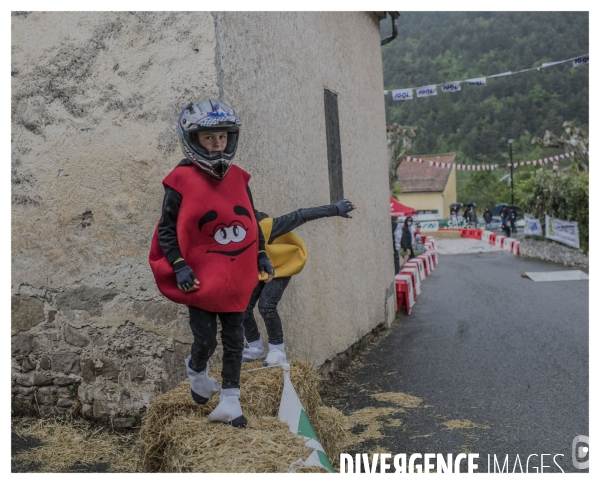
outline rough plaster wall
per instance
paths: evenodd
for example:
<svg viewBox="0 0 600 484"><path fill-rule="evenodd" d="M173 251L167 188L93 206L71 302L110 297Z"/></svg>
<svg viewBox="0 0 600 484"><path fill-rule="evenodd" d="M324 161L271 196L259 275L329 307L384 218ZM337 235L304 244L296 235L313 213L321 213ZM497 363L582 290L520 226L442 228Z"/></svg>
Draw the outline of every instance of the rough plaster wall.
<svg viewBox="0 0 600 484"><path fill-rule="evenodd" d="M160 180L182 159L174 134L175 119L183 102L191 98L218 97L214 22L210 13L93 13L38 12L12 14L12 328L13 403L26 407L36 400L41 410L58 411L83 405L83 415L100 418L137 414L155 394L172 387L185 377L182 361L191 340L186 311L162 297L157 291L147 261L150 240L159 215L163 192Z"/></svg>
<svg viewBox="0 0 600 484"><path fill-rule="evenodd" d="M215 14L218 50L224 97L241 116L243 124L236 162L252 174L251 187L257 208L277 217L299 208L329 203L329 189L323 91L325 87L338 95L344 188L344 194L358 206L351 221L337 217L310 222L294 231L306 242L309 258L304 271L293 278L280 304L288 355L320 364L346 349L385 319L385 294L393 279L393 261L390 223L382 68L378 22L373 16L362 12L344 13L302 13L227 12Z"/></svg>

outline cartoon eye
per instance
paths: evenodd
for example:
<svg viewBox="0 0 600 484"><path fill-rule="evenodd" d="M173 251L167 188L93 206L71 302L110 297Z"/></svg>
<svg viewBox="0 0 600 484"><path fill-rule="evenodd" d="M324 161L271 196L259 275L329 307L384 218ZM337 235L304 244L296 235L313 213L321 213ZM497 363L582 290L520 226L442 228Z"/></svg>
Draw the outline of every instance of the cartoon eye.
<svg viewBox="0 0 600 484"><path fill-rule="evenodd" d="M222 245L226 245L230 243L232 240L230 233L230 227L222 227L215 232L214 237L216 241L217 242Z"/></svg>
<svg viewBox="0 0 600 484"><path fill-rule="evenodd" d="M240 242L244 240L246 235L246 229L241 226L235 225L231 227L229 227L229 228L231 236L232 237L230 237L233 242Z"/></svg>

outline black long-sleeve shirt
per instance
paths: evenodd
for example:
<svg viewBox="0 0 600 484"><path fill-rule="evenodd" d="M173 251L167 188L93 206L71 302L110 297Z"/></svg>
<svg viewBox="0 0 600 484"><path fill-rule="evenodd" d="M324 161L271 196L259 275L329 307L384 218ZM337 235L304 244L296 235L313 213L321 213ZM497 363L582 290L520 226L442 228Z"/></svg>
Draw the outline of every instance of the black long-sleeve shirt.
<svg viewBox="0 0 600 484"><path fill-rule="evenodd" d="M301 208L282 216L273 218L273 222L271 234L267 243L270 244L277 238L293 230L299 226L309 221L325 217L337 216L339 213L338 209L334 204L308 208ZM269 216L262 212L258 212L257 220L259 221Z"/></svg>
<svg viewBox="0 0 600 484"><path fill-rule="evenodd" d="M165 195L163 201L161 218L158 227L158 237L159 243L164 254L170 264L182 257L178 241L176 227L182 196L177 191L170 187L165 187ZM261 227L257 222L258 228L258 251L265 251L265 242ZM257 221L259 220L259 212L255 209L250 189L246 187L249 198ZM185 159L180 162L178 166L191 165L189 160Z"/></svg>

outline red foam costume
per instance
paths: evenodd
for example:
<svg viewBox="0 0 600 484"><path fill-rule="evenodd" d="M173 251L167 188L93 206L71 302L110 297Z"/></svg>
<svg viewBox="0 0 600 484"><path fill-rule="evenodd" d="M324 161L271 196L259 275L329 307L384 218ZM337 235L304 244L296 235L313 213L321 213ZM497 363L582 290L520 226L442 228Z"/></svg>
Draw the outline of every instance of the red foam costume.
<svg viewBox="0 0 600 484"><path fill-rule="evenodd" d="M253 208L246 190L251 175L233 164L225 178L218 180L203 172L193 165L177 166L164 180L163 184L176 190L182 197L177 223L177 234L180 250L187 265L191 268L199 282L199 290L184 293L178 287L173 268L164 255L158 240L158 225L154 233L149 258L150 263L159 291L169 299L177 303L193 306L212 312L244 312L248 304L253 290L258 282L258 230Z"/></svg>

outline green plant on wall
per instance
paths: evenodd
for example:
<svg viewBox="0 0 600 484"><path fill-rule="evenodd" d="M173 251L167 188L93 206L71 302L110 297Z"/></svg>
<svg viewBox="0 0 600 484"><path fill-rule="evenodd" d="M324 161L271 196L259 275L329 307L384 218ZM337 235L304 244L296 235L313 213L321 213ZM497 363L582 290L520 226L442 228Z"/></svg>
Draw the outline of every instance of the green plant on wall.
<svg viewBox="0 0 600 484"><path fill-rule="evenodd" d="M581 247L587 253L589 249L589 176L588 172L579 171L577 164L574 164L566 170L562 172L541 169L537 170L534 177L526 182L525 188L527 192L523 198L523 208L544 223L544 218L546 214L553 217L578 223Z"/></svg>

